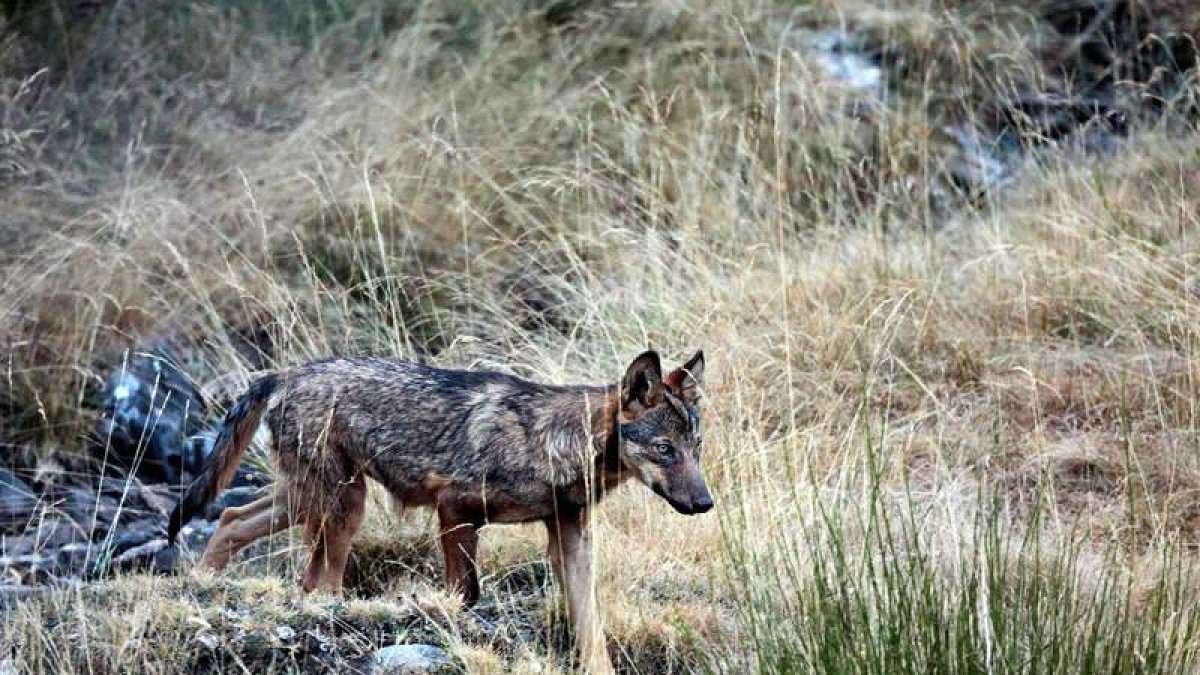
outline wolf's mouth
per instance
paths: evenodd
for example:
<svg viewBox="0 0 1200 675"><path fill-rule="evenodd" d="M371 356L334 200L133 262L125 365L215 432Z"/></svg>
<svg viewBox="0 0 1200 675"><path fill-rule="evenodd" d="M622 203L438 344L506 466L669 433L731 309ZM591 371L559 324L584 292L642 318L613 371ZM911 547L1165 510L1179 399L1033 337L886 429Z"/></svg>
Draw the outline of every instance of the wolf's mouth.
<svg viewBox="0 0 1200 675"><path fill-rule="evenodd" d="M664 499L678 512L685 515L692 515L706 511L711 508L711 504L703 509L697 509L693 504L682 502L671 497L659 484L655 483L650 486L653 492Z"/></svg>

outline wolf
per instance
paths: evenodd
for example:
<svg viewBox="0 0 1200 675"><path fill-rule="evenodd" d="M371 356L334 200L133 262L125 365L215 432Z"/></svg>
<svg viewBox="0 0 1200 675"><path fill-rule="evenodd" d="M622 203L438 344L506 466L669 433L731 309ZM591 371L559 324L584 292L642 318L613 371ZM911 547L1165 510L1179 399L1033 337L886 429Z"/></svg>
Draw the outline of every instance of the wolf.
<svg viewBox="0 0 1200 675"><path fill-rule="evenodd" d="M703 351L664 375L659 355L651 349L634 358L616 384L564 386L541 384L499 372L443 369L404 361L355 357L322 360L268 374L253 382L224 418L207 462L169 517L168 538L173 545L182 526L206 506L231 479L261 424L269 434L269 447L277 470L271 493L247 505L224 510L198 566L219 572L240 549L260 538L299 525L312 554L299 582L304 590L339 594L351 542L363 519L368 479L381 483L397 503L405 507L432 507L438 515L445 584L472 606L481 595L475 557L479 530L484 524L543 522L548 532L548 557L565 598L581 665L590 672L613 673L593 598L589 514L602 498L630 477L640 481L682 514L704 514L715 505L700 468L702 433L699 403L704 367Z"/></svg>

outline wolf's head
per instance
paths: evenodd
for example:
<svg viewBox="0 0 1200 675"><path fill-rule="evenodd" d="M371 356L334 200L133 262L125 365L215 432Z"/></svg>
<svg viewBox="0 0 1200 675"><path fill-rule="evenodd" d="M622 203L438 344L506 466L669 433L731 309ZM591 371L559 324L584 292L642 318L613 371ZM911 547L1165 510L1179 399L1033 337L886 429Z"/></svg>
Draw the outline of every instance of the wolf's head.
<svg viewBox="0 0 1200 675"><path fill-rule="evenodd" d="M628 368L621 385L621 408L618 418L621 436L620 456L623 466L682 514L704 513L713 507L713 501L699 466L702 433L698 405L700 384L704 368L703 352L698 352L684 365L663 376L659 356L655 351L647 351L636 358Z"/></svg>

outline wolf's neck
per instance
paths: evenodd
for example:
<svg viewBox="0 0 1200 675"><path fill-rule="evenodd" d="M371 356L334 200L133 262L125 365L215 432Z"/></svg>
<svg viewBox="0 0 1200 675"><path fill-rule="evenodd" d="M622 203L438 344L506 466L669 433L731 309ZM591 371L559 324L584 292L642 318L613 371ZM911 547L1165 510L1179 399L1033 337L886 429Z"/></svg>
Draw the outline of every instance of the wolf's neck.
<svg viewBox="0 0 1200 675"><path fill-rule="evenodd" d="M593 455L598 461L598 468L611 464L614 470L619 460L619 433L616 420L620 410L619 391L616 385L596 389L586 397L586 419L590 420L590 433Z"/></svg>
<svg viewBox="0 0 1200 675"><path fill-rule="evenodd" d="M531 428L528 440L536 450L537 470L547 482L561 490L560 496L568 502L583 507L596 500L620 481L619 433L616 426L619 403L617 387L560 387L547 393L547 397L537 404L541 411Z"/></svg>

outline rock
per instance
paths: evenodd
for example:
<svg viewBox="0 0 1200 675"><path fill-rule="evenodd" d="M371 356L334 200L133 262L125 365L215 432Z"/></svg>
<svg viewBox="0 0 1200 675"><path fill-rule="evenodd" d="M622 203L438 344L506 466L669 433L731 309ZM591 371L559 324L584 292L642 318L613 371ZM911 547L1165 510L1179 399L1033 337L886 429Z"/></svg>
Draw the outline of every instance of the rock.
<svg viewBox="0 0 1200 675"><path fill-rule="evenodd" d="M199 474L212 448L217 432L206 428L204 418L206 407L200 391L173 362L166 347L160 345L132 354L126 364L109 375L103 392L104 412L97 434L101 442L98 451L107 449L116 462L135 474L143 483L181 486ZM243 464L230 484L236 486L266 485L270 479L258 470ZM161 504L152 499L146 502L149 508L160 508Z"/></svg>
<svg viewBox="0 0 1200 675"><path fill-rule="evenodd" d="M160 519L145 519L122 525L118 532L113 536L107 548L113 556L118 556L126 551L140 546L161 537L164 532L164 522Z"/></svg>
<svg viewBox="0 0 1200 675"><path fill-rule="evenodd" d="M16 581L22 584L39 584L53 580L58 565L52 555L29 554L20 556L0 557L0 577L7 581Z"/></svg>
<svg viewBox="0 0 1200 675"><path fill-rule="evenodd" d="M21 535L0 536L0 556L9 556L26 555L34 551L36 543L36 535L27 534Z"/></svg>
<svg viewBox="0 0 1200 675"><path fill-rule="evenodd" d="M130 572L135 571L151 571L159 573L169 573L174 571L178 558L178 548L168 545L166 538L157 538L141 545L127 550L114 558L108 568L112 571Z"/></svg>
<svg viewBox="0 0 1200 675"><path fill-rule="evenodd" d="M259 487L246 486L230 488L224 491L205 508L204 519L213 520L217 519L226 508L245 505L262 496L262 492Z"/></svg>
<svg viewBox="0 0 1200 675"><path fill-rule="evenodd" d="M175 497L170 488L163 486L150 486L139 483L138 486L141 499L152 512L164 517L168 515L174 507L175 501Z"/></svg>
<svg viewBox="0 0 1200 675"><path fill-rule="evenodd" d="M1012 180L1011 171L997 152L982 136L976 128L967 126L951 126L943 129L944 133L955 142L958 149L947 158L947 175L954 187L971 197L976 197L1004 186Z"/></svg>
<svg viewBox="0 0 1200 675"><path fill-rule="evenodd" d="M54 550L68 544L86 539L85 533L65 518L54 516L42 516L37 521L37 529L33 532L34 538L33 550L45 551Z"/></svg>
<svg viewBox="0 0 1200 675"><path fill-rule="evenodd" d="M178 546L181 550L197 553L203 551L216 528L217 523L213 521L196 519L181 529L177 542Z"/></svg>
<svg viewBox="0 0 1200 675"><path fill-rule="evenodd" d="M146 502L146 494L149 487L135 476L103 476L96 486L96 491L103 496L121 502L127 507L144 508L148 506Z"/></svg>
<svg viewBox="0 0 1200 675"><path fill-rule="evenodd" d="M209 632L198 632L193 640L200 644L210 651L216 650L220 643L219 639L216 636Z"/></svg>
<svg viewBox="0 0 1200 675"><path fill-rule="evenodd" d="M38 504L38 499L31 487L14 473L6 469L0 468L0 531L8 531L15 532L23 529L29 523Z"/></svg>
<svg viewBox="0 0 1200 675"><path fill-rule="evenodd" d="M44 586L12 585L4 584L0 586L0 609L8 609L14 607L23 602L33 599L41 598L46 596L53 590ZM4 672L0 670L0 675Z"/></svg>
<svg viewBox="0 0 1200 675"><path fill-rule="evenodd" d="M110 497L118 500L131 491L136 479L130 476L113 476L107 475L101 477L95 486L96 492L101 495Z"/></svg>
<svg viewBox="0 0 1200 675"><path fill-rule="evenodd" d="M370 672L376 675L423 675L449 671L452 662L448 654L435 646L420 644L391 645L377 650L374 655Z"/></svg>
<svg viewBox="0 0 1200 675"><path fill-rule="evenodd" d="M887 94L883 71L875 59L856 48L854 37L842 30L828 30L818 34L810 41L809 52L816 64L831 78L842 83L849 88L866 93L878 100L884 100Z"/></svg>
<svg viewBox="0 0 1200 675"><path fill-rule="evenodd" d="M82 543L73 543L59 548L55 553L55 573L59 576L77 576L85 574L88 561L95 551L93 545Z"/></svg>
<svg viewBox="0 0 1200 675"><path fill-rule="evenodd" d="M148 485L134 477L117 477L107 476L101 479L97 491L104 497L111 500L113 504L120 504L123 517L132 514L138 517L151 515L159 517L164 517L169 514L175 503L174 490L168 485Z"/></svg>
<svg viewBox="0 0 1200 675"><path fill-rule="evenodd" d="M97 495L88 488L72 487L66 489L66 494L60 507L63 512L79 527L85 531L101 535L107 532L114 524L121 508L116 499L102 495Z"/></svg>
<svg viewBox="0 0 1200 675"><path fill-rule="evenodd" d="M181 483L185 474L196 475L203 462L203 447L189 440L201 430L206 407L201 393L186 375L176 366L163 347L156 346L131 354L125 366L108 375L103 394L105 412L98 430L102 448L106 446L117 461L147 481L174 485Z"/></svg>

